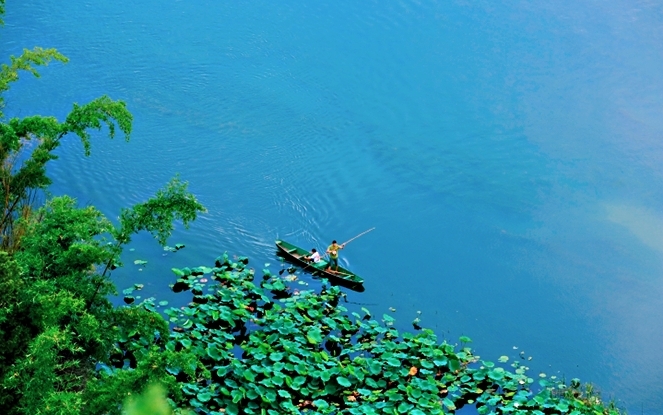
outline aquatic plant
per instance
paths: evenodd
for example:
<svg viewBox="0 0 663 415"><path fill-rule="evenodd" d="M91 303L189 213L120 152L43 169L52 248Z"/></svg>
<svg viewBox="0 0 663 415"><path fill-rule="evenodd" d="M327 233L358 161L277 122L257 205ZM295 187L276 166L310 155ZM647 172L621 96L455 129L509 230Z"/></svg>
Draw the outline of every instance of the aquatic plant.
<svg viewBox="0 0 663 415"><path fill-rule="evenodd" d="M431 329L422 329L412 333L398 331L390 314L376 318L364 307L361 313L350 312L342 305L343 293L340 288L324 284L320 292L299 291L290 286L287 278L275 275L266 267L258 285L254 284L255 272L248 266L248 260L233 261L225 254L216 259L215 268L200 267L173 271L178 276L176 284L194 291L194 301L185 307L164 310L172 329L168 335L156 340L136 335L118 343L118 349L135 352L144 344L156 344L162 351L190 353L196 357L198 365L169 364L165 371L181 384L182 398L176 403L206 414L279 414L286 413L337 414L434 414L453 413L466 405L474 405L480 414L541 414L558 413L581 414L619 414L618 409L582 392L582 384L573 380L569 386L559 379L540 377L536 381L518 361L508 365L508 357L504 356L495 362L480 359L467 344L471 342L470 337L460 337L461 346L439 341ZM117 356L111 363L117 372L132 367L125 354ZM214 283L205 288L198 277L210 273Z"/></svg>

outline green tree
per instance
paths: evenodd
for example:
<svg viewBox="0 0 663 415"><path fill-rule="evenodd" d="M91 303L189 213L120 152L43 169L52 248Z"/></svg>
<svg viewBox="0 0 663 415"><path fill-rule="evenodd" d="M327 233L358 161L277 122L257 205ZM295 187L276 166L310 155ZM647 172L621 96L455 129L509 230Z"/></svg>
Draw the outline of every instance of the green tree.
<svg viewBox="0 0 663 415"><path fill-rule="evenodd" d="M77 135L83 143L85 154L89 156L91 146L89 129L100 129L105 125L108 129L111 138L115 136L116 128L120 128L128 141L131 130L132 116L123 101L114 101L104 96L83 105L74 104L71 111L61 123L54 117L36 115L27 117L6 119L2 111L4 100L0 97L0 158L2 162L0 169L0 200L3 210L0 220L0 248L10 252L17 249L25 232L25 227L18 224L27 224L37 201L37 195L51 184L51 180L46 174L46 163L57 158L54 153L63 139L71 134ZM8 90L12 82L18 81L21 70L39 76L35 66L46 65L53 60L67 62L66 58L54 49L44 49L37 47L32 50L25 50L20 57L11 57L11 64L3 64L0 70L0 94Z"/></svg>
<svg viewBox="0 0 663 415"><path fill-rule="evenodd" d="M0 396L0 406L6 414L38 413L77 414L85 408L83 397L90 381L97 377L97 365L108 360L115 351L118 335L146 330L154 336L167 336L168 327L163 318L142 308L114 308L107 297L116 292L108 273L118 261L123 248L138 231L149 231L163 245L174 227L174 221L181 221L186 227L204 208L187 189L186 183L175 178L151 199L120 212L118 224L114 224L93 207L77 207L75 200L65 196L43 201L43 192L52 182L46 174L46 163L57 158L54 152L64 138L75 135L82 141L86 155L90 154L91 138L89 130L106 127L111 138L120 130L128 140L131 132L132 116L124 103L104 96L83 105L75 104L63 121L40 115L6 118L2 110L5 101L0 95L0 203L3 207L0 222L0 285L5 290L0 298ZM36 48L24 52L0 67L0 94L6 91L23 71L39 76L36 68L52 61L68 62L57 50ZM114 395L115 406L125 398ZM156 381L158 371L152 371L150 376ZM0 0L0 15L4 10L4 1Z"/></svg>

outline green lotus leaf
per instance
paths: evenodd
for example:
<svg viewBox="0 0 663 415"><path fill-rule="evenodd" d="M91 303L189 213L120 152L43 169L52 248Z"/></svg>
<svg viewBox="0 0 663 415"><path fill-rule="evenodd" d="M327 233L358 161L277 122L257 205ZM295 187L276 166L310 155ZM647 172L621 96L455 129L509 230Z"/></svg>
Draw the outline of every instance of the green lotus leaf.
<svg viewBox="0 0 663 415"><path fill-rule="evenodd" d="M232 402L235 403L235 404L240 402L244 397L243 389L236 389L231 391Z"/></svg>
<svg viewBox="0 0 663 415"><path fill-rule="evenodd" d="M208 392L201 392L196 395L196 397L199 401L204 403L210 401L212 397L212 395Z"/></svg>
<svg viewBox="0 0 663 415"><path fill-rule="evenodd" d="M279 361L280 362L275 362L273 366L272 366L275 371L282 371L285 366L285 364L283 362Z"/></svg>
<svg viewBox="0 0 663 415"><path fill-rule="evenodd" d="M309 343L314 344L318 344L322 342L322 335L320 329L316 327L314 327L308 331L306 337Z"/></svg>
<svg viewBox="0 0 663 415"><path fill-rule="evenodd" d="M380 374L382 371L382 364L378 361L373 361L369 362L368 368L369 372L374 375Z"/></svg>
<svg viewBox="0 0 663 415"><path fill-rule="evenodd" d="M376 389L380 388L379 387L378 384L373 378L369 377L365 378L365 384L370 387Z"/></svg>
<svg viewBox="0 0 663 415"><path fill-rule="evenodd" d="M351 386L352 384L352 383L348 378L341 376L340 376L336 378L337 381L341 386L346 387L346 388Z"/></svg>
<svg viewBox="0 0 663 415"><path fill-rule="evenodd" d="M274 402L277 400L276 393L271 389L270 389L266 391L263 396L269 402Z"/></svg>
<svg viewBox="0 0 663 415"><path fill-rule="evenodd" d="M495 370L491 370L488 374L488 377L493 380L498 381L503 379L504 377L504 370L500 371L496 369L502 369L500 368L496 368Z"/></svg>
<svg viewBox="0 0 663 415"><path fill-rule="evenodd" d="M225 415L237 415L239 414L239 410L237 405L235 403L231 403L227 405L224 412Z"/></svg>
<svg viewBox="0 0 663 415"><path fill-rule="evenodd" d="M325 400L319 399L317 399L312 402L315 407L322 410L329 408L329 404Z"/></svg>
<svg viewBox="0 0 663 415"><path fill-rule="evenodd" d="M302 376L296 376L293 380L292 384L294 389L294 387L298 388L301 387L305 382L306 384L306 377Z"/></svg>
<svg viewBox="0 0 663 415"><path fill-rule="evenodd" d="M291 396L289 392L283 389L279 389L278 392L279 395L284 398L289 399L291 398Z"/></svg>
<svg viewBox="0 0 663 415"><path fill-rule="evenodd" d="M217 361L222 360L225 356L225 354L223 350L219 348L218 344L213 343L208 346L206 351L208 356Z"/></svg>
<svg viewBox="0 0 663 415"><path fill-rule="evenodd" d="M274 352L269 355L270 360L277 362L283 359L284 355L283 353L275 352Z"/></svg>
<svg viewBox="0 0 663 415"><path fill-rule="evenodd" d="M249 370L247 370L243 372L243 377L250 382L254 382L255 380L255 373Z"/></svg>
<svg viewBox="0 0 663 415"><path fill-rule="evenodd" d="M427 369L432 369L436 366L433 363L427 360L423 360L420 362L422 366L423 367Z"/></svg>
<svg viewBox="0 0 663 415"><path fill-rule="evenodd" d="M331 371L327 370L320 373L320 377L324 382L328 382L333 374Z"/></svg>
<svg viewBox="0 0 663 415"><path fill-rule="evenodd" d="M456 408L455 404L448 398L444 398L443 400L443 404L450 410L455 410Z"/></svg>
<svg viewBox="0 0 663 415"><path fill-rule="evenodd" d="M387 360L386 358L386 362L389 366L396 367L400 367L401 365L401 361L395 358L388 358Z"/></svg>
<svg viewBox="0 0 663 415"><path fill-rule="evenodd" d="M271 377L271 379L272 383L277 386L279 386L279 387L283 385L285 379L282 375L278 374L277 374Z"/></svg>
<svg viewBox="0 0 663 415"><path fill-rule="evenodd" d="M248 399L255 400L260 397L259 393L253 389L248 389L246 395ZM252 380L249 381L253 382Z"/></svg>
<svg viewBox="0 0 663 415"><path fill-rule="evenodd" d="M138 260L134 260L134 264L139 265L143 265L147 264L148 261L144 260L136 259Z"/></svg>

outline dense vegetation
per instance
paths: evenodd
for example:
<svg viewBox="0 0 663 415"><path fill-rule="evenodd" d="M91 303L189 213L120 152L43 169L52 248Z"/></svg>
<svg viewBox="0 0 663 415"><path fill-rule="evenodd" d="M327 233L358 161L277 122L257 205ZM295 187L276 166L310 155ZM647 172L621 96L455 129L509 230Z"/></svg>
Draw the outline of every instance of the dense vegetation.
<svg viewBox="0 0 663 415"><path fill-rule="evenodd" d="M461 337L461 347L439 341L431 330L421 329L417 318L410 333L397 331L389 314L376 320L367 309L351 314L342 306L343 291L325 284L320 292L295 290L296 270L283 268L273 274L267 266L257 276L246 257L231 258L225 253L208 266L174 269L172 289L194 295L188 307L161 310L164 305L151 298L136 305L132 291L141 285L125 290L126 307L114 307L107 297L117 291L110 277L132 235L143 230L151 233L164 246L177 220L186 225L205 209L186 189L186 184L175 178L148 201L120 211L117 221L111 222L92 206L81 207L70 197L44 199L43 192L51 182L44 169L62 140L77 135L88 154L92 145L89 130L105 128L113 138L117 128L129 139L132 118L124 103L103 97L84 105L75 105L64 121L41 115L7 119L0 109L0 200L5 204L0 225L0 337L0 407L5 414L60 414L169 413L172 407L189 408L198 413L221 414L341 413L352 414L449 414L466 405L476 405L480 414L526 413L619 414L612 405L604 405L589 387L574 379L568 385L560 379L527 376L527 368L502 356L497 363L480 360ZM32 48L0 69L0 93L6 91L23 70L38 76L34 67L67 59L53 49ZM151 383L164 389L150 389L145 398L131 399Z"/></svg>

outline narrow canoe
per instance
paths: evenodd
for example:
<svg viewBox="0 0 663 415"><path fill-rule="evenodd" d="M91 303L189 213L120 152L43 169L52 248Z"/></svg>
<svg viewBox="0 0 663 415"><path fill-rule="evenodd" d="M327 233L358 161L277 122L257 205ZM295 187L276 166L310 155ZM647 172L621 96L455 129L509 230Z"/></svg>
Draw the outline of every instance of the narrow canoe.
<svg viewBox="0 0 663 415"><path fill-rule="evenodd" d="M310 254L310 252L302 248L281 240L277 240L276 245L279 251L279 255L292 262L303 267L304 271L308 272L317 277L326 278L333 284L337 284L357 291L364 291L363 279L357 275L339 265L338 271L326 271L327 261L323 258L320 262L313 264L308 263L304 258Z"/></svg>

